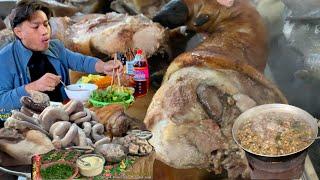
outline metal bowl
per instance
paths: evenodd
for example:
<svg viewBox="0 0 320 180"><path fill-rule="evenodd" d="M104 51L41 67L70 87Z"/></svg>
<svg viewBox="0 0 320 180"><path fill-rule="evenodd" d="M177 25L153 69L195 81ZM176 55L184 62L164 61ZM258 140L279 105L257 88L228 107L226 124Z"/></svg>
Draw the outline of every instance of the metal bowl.
<svg viewBox="0 0 320 180"><path fill-rule="evenodd" d="M295 154L304 150L310 146L314 141L315 140L310 140L310 142L306 147L295 152L285 154L277 155L272 155L260 154L253 152L252 151L248 149L243 147L238 140L237 136L239 128L241 125L249 120L253 120L254 122L255 117L260 116L268 115L271 113L269 112L279 115L283 114L284 115L289 113L290 114L306 122L310 125L312 133L313 136L316 137L318 133L318 129L317 120L311 115L307 112L297 107L285 104L264 104L266 105L262 105L254 107L246 111L239 116L235 121L233 125L232 132L233 138L238 145L244 150L252 154L267 157L281 157Z"/></svg>

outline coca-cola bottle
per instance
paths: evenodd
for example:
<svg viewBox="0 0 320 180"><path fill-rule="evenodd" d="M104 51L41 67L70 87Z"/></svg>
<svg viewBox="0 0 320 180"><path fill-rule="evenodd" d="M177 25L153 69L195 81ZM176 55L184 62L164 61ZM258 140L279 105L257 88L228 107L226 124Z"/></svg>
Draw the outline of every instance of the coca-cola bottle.
<svg viewBox="0 0 320 180"><path fill-rule="evenodd" d="M147 94L148 90L149 82L149 71L148 64L146 58L141 54L143 53L141 49L137 50L137 53L135 57L134 68L134 75L135 87L135 91L134 96L137 97L141 97Z"/></svg>

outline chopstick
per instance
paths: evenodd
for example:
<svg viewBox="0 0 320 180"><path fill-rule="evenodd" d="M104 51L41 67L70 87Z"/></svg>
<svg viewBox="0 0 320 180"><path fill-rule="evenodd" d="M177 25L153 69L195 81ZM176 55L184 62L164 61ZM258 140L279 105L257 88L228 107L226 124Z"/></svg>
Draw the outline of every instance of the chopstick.
<svg viewBox="0 0 320 180"><path fill-rule="evenodd" d="M112 74L111 86L111 88L114 83L114 75L115 71L113 67ZM115 53L113 61L113 65L115 65L115 60L117 57L116 58L117 54L118 53Z"/></svg>
<svg viewBox="0 0 320 180"><path fill-rule="evenodd" d="M121 86L121 83L119 71L117 68L115 72L115 69L113 69L112 75L111 88L115 82L115 79L113 78L117 78L119 88L120 86L121 87L120 89L122 92L123 90ZM114 66L117 59L117 53L115 53L113 61Z"/></svg>
<svg viewBox="0 0 320 180"><path fill-rule="evenodd" d="M114 82L114 69L112 73L111 86L112 86Z"/></svg>
<svg viewBox="0 0 320 180"><path fill-rule="evenodd" d="M116 75L118 82L118 86L121 86L119 74L118 69L116 69ZM114 66L117 59L117 53L115 53L115 57L113 61Z"/></svg>
<svg viewBox="0 0 320 180"><path fill-rule="evenodd" d="M117 68L116 72L118 80L118 85L121 86L120 75L119 74L119 70Z"/></svg>
<svg viewBox="0 0 320 180"><path fill-rule="evenodd" d="M123 89L121 85L120 74L119 69L116 69L116 73L118 82L118 86L120 87L120 91L122 91L123 93ZM114 62L115 64L115 59Z"/></svg>

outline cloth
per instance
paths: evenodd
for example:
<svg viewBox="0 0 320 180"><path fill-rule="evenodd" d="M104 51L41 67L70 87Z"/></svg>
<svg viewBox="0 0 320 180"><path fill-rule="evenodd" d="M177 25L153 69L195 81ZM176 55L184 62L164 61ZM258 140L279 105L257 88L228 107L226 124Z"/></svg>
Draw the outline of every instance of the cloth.
<svg viewBox="0 0 320 180"><path fill-rule="evenodd" d="M21 108L20 98L23 96L27 96L28 94L25 89L25 85L31 82L31 80L27 65L32 55L32 51L24 47L21 41L18 39L4 47L0 51L0 115L7 114L13 109L17 109ZM69 84L69 69L73 70L92 74L97 73L95 70L95 65L98 59L93 57L82 55L82 54L73 52L65 48L63 44L58 40L51 40L48 50L41 53L47 55L48 59L53 66L57 73L62 79L66 84ZM68 98L67 97L62 86L61 86L60 90L64 99Z"/></svg>
<svg viewBox="0 0 320 180"><path fill-rule="evenodd" d="M51 73L57 75L58 75L52 64L49 61L46 55L41 53L42 52L33 52L33 54L30 59L28 63L29 72L30 74L31 82L35 81L42 77L43 75L47 73ZM48 95L51 101L60 102L64 101L63 100L62 93L60 90L61 86L59 83L53 91L47 91L43 93L46 93Z"/></svg>

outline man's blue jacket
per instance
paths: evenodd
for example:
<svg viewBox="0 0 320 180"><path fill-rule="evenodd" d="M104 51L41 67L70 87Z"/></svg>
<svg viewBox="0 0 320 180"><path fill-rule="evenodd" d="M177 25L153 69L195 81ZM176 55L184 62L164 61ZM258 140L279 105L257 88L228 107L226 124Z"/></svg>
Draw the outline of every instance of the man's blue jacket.
<svg viewBox="0 0 320 180"><path fill-rule="evenodd" d="M30 75L27 64L32 55L32 51L28 49L23 45L21 41L18 39L4 47L0 51L0 114L8 113L13 109L18 109L21 107L20 98L23 96L27 96L28 94L25 89L26 84L30 83ZM93 57L82 55L82 54L73 52L65 48L61 42L57 40L51 40L48 50L47 50L42 53L46 54L49 60L52 64L58 74L64 82L68 83L70 82L69 75L69 69L89 73L96 73L95 69L95 65L98 59ZM66 95L62 86L61 91L64 99Z"/></svg>

